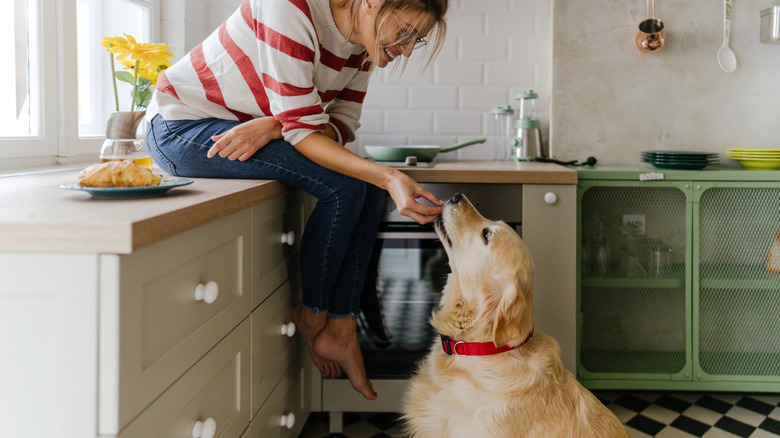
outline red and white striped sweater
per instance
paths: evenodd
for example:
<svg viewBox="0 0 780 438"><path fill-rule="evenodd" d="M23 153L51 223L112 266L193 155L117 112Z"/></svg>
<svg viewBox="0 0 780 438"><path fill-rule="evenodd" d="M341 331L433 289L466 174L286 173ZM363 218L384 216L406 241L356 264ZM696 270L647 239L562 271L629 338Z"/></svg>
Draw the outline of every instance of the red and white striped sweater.
<svg viewBox="0 0 780 438"><path fill-rule="evenodd" d="M167 120L214 118L244 121L263 116L273 115L282 125L284 139L294 145L312 132L324 130L330 122L339 134L342 145L354 139L370 74L365 47L346 42L333 20L328 0L245 0L238 10L204 41L159 76L154 96L147 110L148 119L159 113Z"/></svg>

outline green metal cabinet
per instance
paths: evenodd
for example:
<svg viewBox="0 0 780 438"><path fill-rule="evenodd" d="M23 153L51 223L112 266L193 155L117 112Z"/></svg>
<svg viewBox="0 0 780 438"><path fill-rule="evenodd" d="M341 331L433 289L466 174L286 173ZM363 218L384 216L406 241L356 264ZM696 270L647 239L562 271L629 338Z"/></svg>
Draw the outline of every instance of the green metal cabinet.
<svg viewBox="0 0 780 438"><path fill-rule="evenodd" d="M774 263L780 264L780 243L772 259L772 248L780 230L780 172L732 170L668 171L593 168L579 171L577 197L577 376L584 386L593 389L719 390L780 391L780 272L774 272ZM664 179L641 181L643 175Z"/></svg>

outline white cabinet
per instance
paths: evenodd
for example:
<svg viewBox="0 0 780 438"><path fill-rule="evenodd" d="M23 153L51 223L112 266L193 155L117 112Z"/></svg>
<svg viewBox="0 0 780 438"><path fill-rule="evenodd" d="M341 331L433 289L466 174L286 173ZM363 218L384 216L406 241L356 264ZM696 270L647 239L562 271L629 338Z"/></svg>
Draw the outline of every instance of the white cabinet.
<svg viewBox="0 0 780 438"><path fill-rule="evenodd" d="M3 423L0 435L14 437L89 437L95 435L97 420L97 395L98 313L97 255L84 254L50 255L18 253L1 253L2 284L0 290L0 417Z"/></svg>
<svg viewBox="0 0 780 438"><path fill-rule="evenodd" d="M229 438L238 438L249 423L249 322L245 320L188 371L169 389L126 428L119 434L119 438L154 438L191 437L193 428L211 421L215 430L214 437Z"/></svg>
<svg viewBox="0 0 780 438"><path fill-rule="evenodd" d="M100 392L100 410L99 433L114 436L232 329L248 316L250 311L248 279L251 264L248 243L251 237L251 212L246 210L144 248L129 255L100 255L100 365L99 370Z"/></svg>
<svg viewBox="0 0 780 438"><path fill-rule="evenodd" d="M284 400L285 409L297 416L292 428L284 427L290 434L299 432L305 419L301 374L304 343L291 322L293 304L299 301L297 253L310 198L294 191L126 254L78 254L0 253L0 268L4 284L0 288L0 407L3 420L2 436L48 438L111 438L192 436L193 426L215 427L217 437L237 438L247 431L254 414L268 415L274 400Z"/></svg>

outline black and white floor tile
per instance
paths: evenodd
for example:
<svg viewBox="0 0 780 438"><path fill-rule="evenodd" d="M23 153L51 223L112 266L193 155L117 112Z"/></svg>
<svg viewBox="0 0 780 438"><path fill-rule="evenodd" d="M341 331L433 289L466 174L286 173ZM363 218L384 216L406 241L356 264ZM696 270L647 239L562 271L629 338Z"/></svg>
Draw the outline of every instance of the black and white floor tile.
<svg viewBox="0 0 780 438"><path fill-rule="evenodd" d="M676 392L664 393L644 392L593 391L595 395L626 425L633 438L657 437L662 438L688 438L693 437L716 438L780 438L780 394L700 393ZM393 413L345 413L343 434L329 434L328 415L324 413L312 413L299 438L376 438L403 437L398 415Z"/></svg>

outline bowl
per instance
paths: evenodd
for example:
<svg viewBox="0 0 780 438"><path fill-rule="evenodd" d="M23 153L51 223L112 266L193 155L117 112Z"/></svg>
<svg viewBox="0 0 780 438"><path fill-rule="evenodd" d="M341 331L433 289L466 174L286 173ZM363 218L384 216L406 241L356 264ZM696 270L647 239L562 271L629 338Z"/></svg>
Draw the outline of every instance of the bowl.
<svg viewBox="0 0 780 438"><path fill-rule="evenodd" d="M744 168L752 170L775 170L780 169L780 159L749 159L739 158L735 160Z"/></svg>

